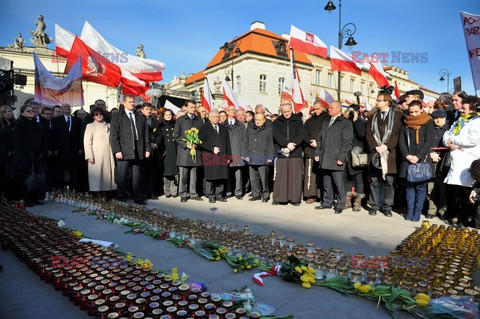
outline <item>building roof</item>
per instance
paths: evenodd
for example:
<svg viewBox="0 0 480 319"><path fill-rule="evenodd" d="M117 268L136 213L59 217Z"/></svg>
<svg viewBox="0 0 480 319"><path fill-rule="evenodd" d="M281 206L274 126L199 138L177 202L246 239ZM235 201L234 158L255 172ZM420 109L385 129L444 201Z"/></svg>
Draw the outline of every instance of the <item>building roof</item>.
<svg viewBox="0 0 480 319"><path fill-rule="evenodd" d="M242 54L249 53L253 53L286 60L290 59L290 53L287 47L288 40L270 31L257 28L255 28L236 38L231 43L234 45L228 49L227 43L222 47L219 50L207 66L206 69L207 69L236 57ZM303 52L295 51L295 62L311 65L313 64ZM236 53L237 48L239 48L241 52L240 54Z"/></svg>
<svg viewBox="0 0 480 319"><path fill-rule="evenodd" d="M188 76L185 82L185 85L187 85L191 83L196 82L205 78L206 77L206 73L205 75L204 71L201 71L194 74Z"/></svg>

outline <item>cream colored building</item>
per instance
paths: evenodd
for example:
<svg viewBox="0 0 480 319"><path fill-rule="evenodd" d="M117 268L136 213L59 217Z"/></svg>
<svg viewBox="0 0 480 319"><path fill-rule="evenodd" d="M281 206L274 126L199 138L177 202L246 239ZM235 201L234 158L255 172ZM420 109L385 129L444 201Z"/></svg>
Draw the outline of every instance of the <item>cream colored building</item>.
<svg viewBox="0 0 480 319"><path fill-rule="evenodd" d="M14 85L14 93L17 97L14 107L20 107L27 100L34 97L35 75L35 70L33 56L34 49L40 59L47 69L56 77L64 77L63 72L67 61L63 58L56 56L55 50L46 49L42 48L24 47L23 51L11 49L7 47L0 47L0 57L13 61L14 74L21 74L27 76L27 82L25 86ZM85 103L84 107L88 110L89 105L94 104L95 100L100 99L105 100L109 109L118 105L117 89L91 82L83 81L84 99ZM75 107L80 107L80 105L75 105Z"/></svg>
<svg viewBox="0 0 480 319"><path fill-rule="evenodd" d="M288 47L288 35L279 35L267 30L262 22L253 22L249 31L224 44L210 62L205 69L187 77L175 78L170 84L165 85L168 88L193 92L199 101L205 77L207 78L213 95L215 107L223 108L225 104L221 90L221 80L227 77L231 78L233 69L233 87L241 106L254 108L255 104L263 104L272 112L277 112L283 85L291 86L292 79L290 63L290 53ZM304 97L310 104L319 96L321 87L327 91L336 99L337 95L338 73L331 70L329 58L326 59L296 51L295 59L301 82L301 86ZM360 104L364 105L368 98L369 106L374 107L379 87L367 71L363 70L361 76L349 73L341 73L341 103L347 102L356 103L355 92L361 92ZM388 80L393 86L396 80L401 94L409 90L419 88L419 84L408 78L408 72L393 66L383 66L389 76ZM437 98L439 94L428 89L428 95Z"/></svg>

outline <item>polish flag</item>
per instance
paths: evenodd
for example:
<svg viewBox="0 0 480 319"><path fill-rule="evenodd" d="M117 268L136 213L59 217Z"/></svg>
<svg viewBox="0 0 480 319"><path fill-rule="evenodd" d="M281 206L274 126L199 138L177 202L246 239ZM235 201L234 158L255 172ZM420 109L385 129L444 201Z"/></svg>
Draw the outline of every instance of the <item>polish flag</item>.
<svg viewBox="0 0 480 319"><path fill-rule="evenodd" d="M293 75L292 95L292 99L294 106L294 112L297 113L301 112L301 109L305 107L305 101L300 85L300 78L296 66L294 66ZM308 108L308 104L307 102L307 106Z"/></svg>
<svg viewBox="0 0 480 319"><path fill-rule="evenodd" d="M353 73L359 75L361 75L362 68L365 66L363 63L358 63L354 61L351 55L335 47L330 46L330 55L331 67L333 71L337 71L341 72L341 71Z"/></svg>
<svg viewBox="0 0 480 319"><path fill-rule="evenodd" d="M401 97L398 86L397 81L395 81L394 92L395 96L398 102L400 99L400 95Z"/></svg>
<svg viewBox="0 0 480 319"><path fill-rule="evenodd" d="M292 89L289 87L285 85L284 84L282 89L281 96L281 103L286 102L291 102L293 105L292 93Z"/></svg>
<svg viewBox="0 0 480 319"><path fill-rule="evenodd" d="M128 71L141 80L148 82L159 81L163 80L162 72L165 68L165 64L159 61L139 57L127 54L127 53L118 49L105 40L105 38L94 29L93 26L86 21L82 30L81 39L89 46L93 49L103 54L107 54L114 58L118 58L118 60L113 62L121 68Z"/></svg>
<svg viewBox="0 0 480 319"><path fill-rule="evenodd" d="M64 57L68 57L68 55L72 47L73 43L75 39L75 35L72 33L68 31L57 24L55 24L55 41L56 51L57 55Z"/></svg>
<svg viewBox="0 0 480 319"><path fill-rule="evenodd" d="M123 69L119 69L121 70L121 75L122 91L124 95L129 94L142 97L144 100L148 101L152 98L146 96L146 91L149 89L148 84L140 80L134 76L129 72Z"/></svg>
<svg viewBox="0 0 480 319"><path fill-rule="evenodd" d="M233 105L238 111L239 107L239 103L237 98L235 94L230 86L225 80L226 79L222 79L222 85L223 95L224 99L228 106L232 106Z"/></svg>
<svg viewBox="0 0 480 319"><path fill-rule="evenodd" d="M315 35L311 33L305 32L291 25L290 35L290 39L289 44L292 49L304 52L310 54L326 58L327 56L328 49L325 43L319 38Z"/></svg>
<svg viewBox="0 0 480 319"><path fill-rule="evenodd" d="M348 106L352 104L349 100L345 99L344 101L345 105L346 105Z"/></svg>
<svg viewBox="0 0 480 319"><path fill-rule="evenodd" d="M328 108L331 103L334 102L334 98L332 96L329 92L322 88L320 88L319 94L320 95L316 98L321 101L326 108Z"/></svg>
<svg viewBox="0 0 480 319"><path fill-rule="evenodd" d="M380 87L385 86L389 86L389 83L387 79L387 74L384 70L382 65L380 61L375 62L371 62L370 65L369 71L368 73L373 77L376 82Z"/></svg>
<svg viewBox="0 0 480 319"><path fill-rule="evenodd" d="M369 104L368 100L368 96L365 101L365 111L367 111L367 112L371 110L372 108Z"/></svg>
<svg viewBox="0 0 480 319"><path fill-rule="evenodd" d="M208 81L206 77L204 80L203 90L201 98L201 105L204 106L208 113L212 109L213 105L211 91L210 92Z"/></svg>
<svg viewBox="0 0 480 319"><path fill-rule="evenodd" d="M68 73L80 56L82 59L82 79L112 87L117 87L120 83L122 74L120 68L82 42L79 37L75 37L71 50L68 57L64 73Z"/></svg>

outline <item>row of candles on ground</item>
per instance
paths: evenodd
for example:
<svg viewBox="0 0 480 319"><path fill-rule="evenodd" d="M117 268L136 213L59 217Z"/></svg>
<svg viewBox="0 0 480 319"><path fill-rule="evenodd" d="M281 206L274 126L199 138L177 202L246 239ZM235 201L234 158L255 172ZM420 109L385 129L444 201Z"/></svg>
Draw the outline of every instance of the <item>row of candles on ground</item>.
<svg viewBox="0 0 480 319"><path fill-rule="evenodd" d="M223 318L227 319L242 318L259 318L260 314L252 312L249 316L244 308L234 308L232 302L223 300L216 294L212 294L197 287L175 282L169 277L154 270L144 269L140 266L124 260L123 257L105 248L92 243L79 243L77 238L67 231L58 227L54 221L41 217L37 217L5 205L0 205L0 241L4 250L9 248L46 282L54 285L56 291L60 291L76 305L97 318L159 318L163 319L182 318Z"/></svg>
<svg viewBox="0 0 480 319"><path fill-rule="evenodd" d="M125 218L133 222L141 223L151 230L165 230L169 232L169 236L190 241L192 244L200 240L210 240L228 249L228 254L239 256L255 255L263 263L274 265L280 264L291 254L307 260L308 264L316 269L316 278L321 281L330 279L336 276L343 276L352 281L374 285L381 284L396 285L412 291L423 292L435 297L457 293L475 295L479 293L478 287L472 287L472 275L480 257L479 248L473 244L480 241L480 236L476 230L463 230L452 227L430 225L426 220L421 228L406 238L388 258L366 258L364 254L344 254L339 248L325 249L315 248L314 243L296 243L293 237L286 238L272 231L269 236L251 233L247 225L242 230L236 225L218 222L179 218L168 212L155 209L151 210L139 205L134 205L113 200L109 202L96 200L89 195L72 192L67 189L62 192L50 195L48 199L85 209L94 210L120 218ZM451 262L454 256L463 261L459 271L441 268L444 264L440 256L448 256ZM352 266L352 259L369 260L366 267ZM405 260L416 260L417 264L404 265ZM420 267L420 263L426 260L427 267ZM467 254L460 249L467 249ZM435 270L439 267L441 271Z"/></svg>

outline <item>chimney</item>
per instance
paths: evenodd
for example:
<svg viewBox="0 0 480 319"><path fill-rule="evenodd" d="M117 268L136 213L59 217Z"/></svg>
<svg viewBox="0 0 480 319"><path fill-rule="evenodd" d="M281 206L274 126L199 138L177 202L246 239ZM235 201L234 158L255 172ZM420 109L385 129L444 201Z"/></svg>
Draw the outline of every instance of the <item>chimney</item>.
<svg viewBox="0 0 480 319"><path fill-rule="evenodd" d="M265 30L266 28L265 29L265 24L263 22L259 21L254 21L251 25L250 30L259 29Z"/></svg>
<svg viewBox="0 0 480 319"><path fill-rule="evenodd" d="M282 35L281 36L288 41L290 40L290 35L287 33L282 33Z"/></svg>

